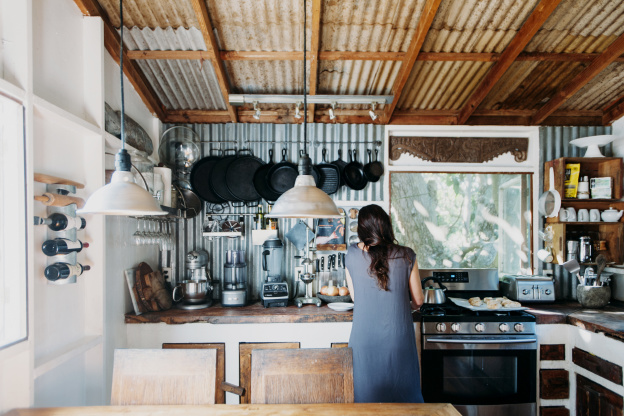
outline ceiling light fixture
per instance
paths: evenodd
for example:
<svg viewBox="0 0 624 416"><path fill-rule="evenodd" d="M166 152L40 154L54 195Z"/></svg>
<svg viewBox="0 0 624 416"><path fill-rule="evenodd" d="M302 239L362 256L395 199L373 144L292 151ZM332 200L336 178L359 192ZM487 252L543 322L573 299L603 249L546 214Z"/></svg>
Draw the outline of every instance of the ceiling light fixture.
<svg viewBox="0 0 624 416"><path fill-rule="evenodd" d="M135 183L134 176L131 172L131 163L130 156L125 148L125 127L124 118L125 112L124 99L123 48L123 0L119 0L120 18L120 56L119 60L120 70L121 112L120 118L121 132L121 148L115 156L115 165L116 169L111 178L111 182L94 192L88 199L84 207L76 212L82 214L94 214L127 216L134 215L140 216L155 215L163 215L167 213L161 210L159 205L150 192L144 189Z"/></svg>
<svg viewBox="0 0 624 416"><path fill-rule="evenodd" d="M258 105L258 102L254 100L253 107L255 111L255 112L253 116L254 119L259 120L261 115L261 111Z"/></svg>
<svg viewBox="0 0 624 416"><path fill-rule="evenodd" d="M370 118L371 116L372 121L375 121L378 117L376 113L375 114L376 104L375 102L371 102L371 109L369 112Z"/></svg>
<svg viewBox="0 0 624 416"><path fill-rule="evenodd" d="M299 102L296 103L294 118L299 119L302 117L300 111L300 107L301 103Z"/></svg>
<svg viewBox="0 0 624 416"><path fill-rule="evenodd" d="M331 105L331 103L336 103L336 105L367 105L373 102L380 104L390 104L393 100L393 95L382 95L378 96L374 95L314 95L306 97L309 104L320 104ZM271 95L267 94L231 94L229 97L229 103L233 106L242 106L247 104L251 104L255 102L262 104L294 104L303 102L303 95L299 95L275 94Z"/></svg>
<svg viewBox="0 0 624 416"><path fill-rule="evenodd" d="M336 104L335 102L332 102L329 111L329 116L330 120L334 120L336 119L335 112L334 113Z"/></svg>
<svg viewBox="0 0 624 416"><path fill-rule="evenodd" d="M296 179L294 187L287 191L279 197L275 203L271 212L267 217L272 218L340 218L341 214L333 201L327 194L317 187L314 179L311 175L311 160L307 152L307 91L306 68L306 38L307 16L307 1L303 0L303 7L304 19L303 24L303 97L304 119L303 126L304 148L302 154L299 158L298 167L299 174Z"/></svg>

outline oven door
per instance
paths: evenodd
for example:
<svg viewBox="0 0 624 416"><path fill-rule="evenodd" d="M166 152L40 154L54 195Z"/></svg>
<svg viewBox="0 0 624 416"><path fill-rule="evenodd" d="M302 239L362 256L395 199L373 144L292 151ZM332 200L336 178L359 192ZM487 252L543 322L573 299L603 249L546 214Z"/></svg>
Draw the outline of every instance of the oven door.
<svg viewBox="0 0 624 416"><path fill-rule="evenodd" d="M426 402L446 402L455 405L482 406L532 404L536 403L537 341L535 335L501 336L471 336L427 335L423 337L422 364L422 392Z"/></svg>

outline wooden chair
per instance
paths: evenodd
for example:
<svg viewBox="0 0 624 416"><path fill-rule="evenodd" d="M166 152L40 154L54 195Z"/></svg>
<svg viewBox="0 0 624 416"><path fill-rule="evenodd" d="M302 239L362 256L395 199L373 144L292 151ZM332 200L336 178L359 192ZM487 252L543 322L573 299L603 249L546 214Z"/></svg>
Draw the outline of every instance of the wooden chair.
<svg viewBox="0 0 624 416"><path fill-rule="evenodd" d="M215 404L216 350L212 349L116 349L114 355L114 362L111 401L111 405L144 405Z"/></svg>
<svg viewBox="0 0 624 416"><path fill-rule="evenodd" d="M352 350L348 348L329 348L325 349L300 349L256 350L252 351L252 375L251 402L255 404L267 403L272 404L346 403L353 403L354 399L353 390L353 377Z"/></svg>

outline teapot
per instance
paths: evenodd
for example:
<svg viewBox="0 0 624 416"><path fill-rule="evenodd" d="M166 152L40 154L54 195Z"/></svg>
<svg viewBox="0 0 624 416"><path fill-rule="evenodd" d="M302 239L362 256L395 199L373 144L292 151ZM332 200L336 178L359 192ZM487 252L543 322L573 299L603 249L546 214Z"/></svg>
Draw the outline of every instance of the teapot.
<svg viewBox="0 0 624 416"><path fill-rule="evenodd" d="M438 277L426 277L421 282L424 294L424 304L444 304L446 301L446 297L444 292L448 289L443 285L441 281ZM432 286L426 287L425 282L432 281L438 284L439 288Z"/></svg>
<svg viewBox="0 0 624 416"><path fill-rule="evenodd" d="M624 210L619 211L611 207L607 210L602 211L601 216L602 220L606 222L617 222L622 216L624 212Z"/></svg>

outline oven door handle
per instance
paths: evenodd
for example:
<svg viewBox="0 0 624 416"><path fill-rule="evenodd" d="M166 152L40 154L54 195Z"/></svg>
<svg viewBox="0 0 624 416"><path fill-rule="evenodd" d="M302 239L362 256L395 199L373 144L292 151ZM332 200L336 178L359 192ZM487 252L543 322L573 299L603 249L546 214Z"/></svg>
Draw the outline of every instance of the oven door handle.
<svg viewBox="0 0 624 416"><path fill-rule="evenodd" d="M425 342L432 343L460 344L519 344L534 343L538 342L536 338L524 339L514 339L494 340L486 339L476 340L454 339L446 339L428 338Z"/></svg>

